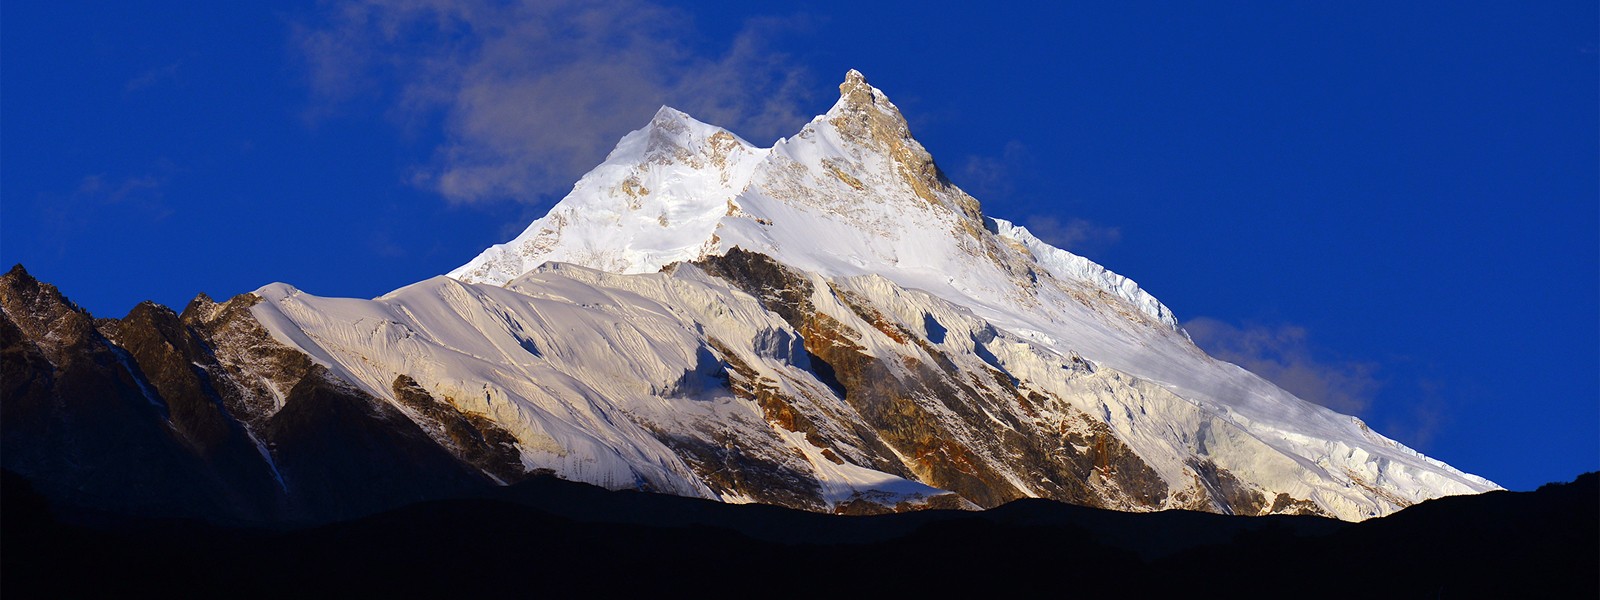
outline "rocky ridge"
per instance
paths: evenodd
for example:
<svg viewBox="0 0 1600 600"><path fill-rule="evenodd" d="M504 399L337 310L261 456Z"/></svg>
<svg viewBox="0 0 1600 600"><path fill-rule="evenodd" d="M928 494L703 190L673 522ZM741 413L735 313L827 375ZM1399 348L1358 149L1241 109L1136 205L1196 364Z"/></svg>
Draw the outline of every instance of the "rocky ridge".
<svg viewBox="0 0 1600 600"><path fill-rule="evenodd" d="M157 304L143 302L122 319L96 319L18 266L0 278L0 350L4 369L0 441L5 469L31 479L40 491L69 505L156 516L195 517L244 522L287 522L351 517L427 499L457 496L489 483L485 477L445 451L391 405L349 385L299 351L275 342L249 311L260 298L246 294L219 305L202 294L180 314Z"/></svg>

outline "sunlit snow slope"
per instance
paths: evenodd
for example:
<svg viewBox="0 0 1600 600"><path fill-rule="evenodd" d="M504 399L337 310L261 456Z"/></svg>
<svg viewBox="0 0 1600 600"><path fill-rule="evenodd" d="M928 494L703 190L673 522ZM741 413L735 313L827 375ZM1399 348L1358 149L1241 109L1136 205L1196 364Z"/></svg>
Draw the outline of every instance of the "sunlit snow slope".
<svg viewBox="0 0 1600 600"><path fill-rule="evenodd" d="M890 100L852 70L835 105L793 136L764 149L668 107L627 137L555 207L521 234L450 273L370 301L317 298L277 283L256 292L267 300L251 310L274 335L379 397L394 399L402 375L465 411L495 420L515 435L526 467L617 488L640 487L731 501L758 501L832 511L996 504L1028 495L1128 510L1186 508L1245 514L1310 511L1355 520L1389 513L1424 499L1497 488L1376 434L1357 419L1307 403L1234 365L1212 359L1192 344L1168 309L1130 280L1036 238L1023 228L982 214L978 202L945 179Z"/></svg>

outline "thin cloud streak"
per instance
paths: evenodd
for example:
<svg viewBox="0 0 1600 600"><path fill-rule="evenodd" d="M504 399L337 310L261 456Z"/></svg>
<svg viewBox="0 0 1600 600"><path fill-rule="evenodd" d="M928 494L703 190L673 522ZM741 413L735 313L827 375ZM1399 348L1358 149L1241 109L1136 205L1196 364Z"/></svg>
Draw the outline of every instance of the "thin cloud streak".
<svg viewBox="0 0 1600 600"><path fill-rule="evenodd" d="M1439 431L1444 428L1450 419L1450 415L1447 409L1448 403L1445 397L1445 384L1431 379L1422 379L1417 382L1415 399L1403 414L1393 416L1385 421L1385 433L1413 448L1425 451L1430 449Z"/></svg>
<svg viewBox="0 0 1600 600"><path fill-rule="evenodd" d="M109 212L116 215L127 225L135 226L159 223L176 213L166 198L168 176L154 173L122 177L116 177L102 173L83 176L69 191L42 195L38 202L40 209L38 216L40 228L52 234L46 237L55 241L49 246L60 256L70 249L67 241L89 229L95 218ZM170 170L171 166L164 166L164 170Z"/></svg>
<svg viewBox="0 0 1600 600"><path fill-rule="evenodd" d="M1026 172L1034 168L1032 154L1025 145L1017 140L1008 141L999 156L979 155L969 155L962 164L960 170L960 186L981 201L989 201L1007 199L1014 195L1016 188L1015 181L1019 173Z"/></svg>
<svg viewBox="0 0 1600 600"><path fill-rule="evenodd" d="M637 0L598 2L494 2L486 0L361 0L333 5L318 24L300 24L295 32L321 116L357 102L377 102L395 123L406 128L437 126L444 137L429 164L417 167L411 183L436 191L455 204L510 200L536 203L562 192L597 163L623 134L644 125L659 106L666 104L761 143L796 130L809 117L799 108L806 95L807 74L763 42L804 26L803 18L750 20L727 48L710 54L694 46L692 21L679 11Z"/></svg>
<svg viewBox="0 0 1600 600"><path fill-rule="evenodd" d="M1216 358L1239 365L1303 399L1346 414L1362 415L1369 409L1382 384L1376 377L1377 364L1366 362L1322 359L1313 351L1306 328L1293 325L1266 326L1250 325L1239 327L1208 317L1199 317L1182 324L1197 345Z"/></svg>
<svg viewBox="0 0 1600 600"><path fill-rule="evenodd" d="M1049 216L1033 216L1025 219L1023 225L1035 236L1056 247L1081 254L1097 252L1115 244L1121 240L1121 231L1119 227L1102 225L1080 218L1071 218L1065 221Z"/></svg>
<svg viewBox="0 0 1600 600"><path fill-rule="evenodd" d="M85 176L79 183L73 194L74 199L102 205L124 204L131 199L140 198L160 199L160 191L165 182L162 178L152 175L146 175L116 179L112 179L103 174ZM162 215L169 214L171 210L151 202L150 206L159 207Z"/></svg>
<svg viewBox="0 0 1600 600"><path fill-rule="evenodd" d="M1037 164L1030 150L1020 142L1013 140L1006 143L999 155L968 155L958 170L961 187L985 203L996 201L1016 203L1017 182L1020 178L1029 177L1037 170ZM1119 227L1100 224L1079 217L1063 218L1048 214L1036 214L1022 219L1021 224L1037 237L1053 246L1080 254L1096 254L1122 241L1122 232Z"/></svg>

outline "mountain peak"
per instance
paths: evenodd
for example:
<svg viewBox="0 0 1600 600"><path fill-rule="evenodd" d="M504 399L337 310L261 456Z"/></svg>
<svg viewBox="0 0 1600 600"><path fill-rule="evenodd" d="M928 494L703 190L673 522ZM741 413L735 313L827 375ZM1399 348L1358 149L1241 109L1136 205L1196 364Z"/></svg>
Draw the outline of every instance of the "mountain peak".
<svg viewBox="0 0 1600 600"><path fill-rule="evenodd" d="M882 92L868 83L864 75L859 71L851 68L846 74L845 79L840 85L841 96L849 96L855 93L864 92L868 94L876 91L878 96L883 96Z"/></svg>
<svg viewBox="0 0 1600 600"><path fill-rule="evenodd" d="M852 69L847 72L845 79L839 86L841 98L859 98L869 101L873 98L873 92L877 92L877 96L882 96L882 92L867 83L865 76L858 70Z"/></svg>
<svg viewBox="0 0 1600 600"><path fill-rule="evenodd" d="M651 125L688 122L697 123L699 122L688 114L670 106L662 105L654 115L651 120Z"/></svg>
<svg viewBox="0 0 1600 600"><path fill-rule="evenodd" d="M930 153L913 137L906 119L882 91L868 84L863 74L851 69L840 87L841 96L837 103L819 119L837 132L840 141L886 158L893 164L893 172L904 181L920 200L931 205L944 205L972 223L981 225L983 216L977 201L953 186L935 163Z"/></svg>
<svg viewBox="0 0 1600 600"><path fill-rule="evenodd" d="M4 276L5 281L11 281L32 282L36 281L21 263L16 263Z"/></svg>
<svg viewBox="0 0 1600 600"><path fill-rule="evenodd" d="M655 147L663 145L676 146L684 145L692 138L706 137L711 131L719 128L699 121L687 114L672 107L663 105L659 108L645 129L649 132L650 146Z"/></svg>
<svg viewBox="0 0 1600 600"><path fill-rule="evenodd" d="M826 115L831 121L845 115L882 121L889 129L906 130L905 120L898 109L882 91L869 84L863 74L852 68L847 73L844 81L839 85L840 99Z"/></svg>

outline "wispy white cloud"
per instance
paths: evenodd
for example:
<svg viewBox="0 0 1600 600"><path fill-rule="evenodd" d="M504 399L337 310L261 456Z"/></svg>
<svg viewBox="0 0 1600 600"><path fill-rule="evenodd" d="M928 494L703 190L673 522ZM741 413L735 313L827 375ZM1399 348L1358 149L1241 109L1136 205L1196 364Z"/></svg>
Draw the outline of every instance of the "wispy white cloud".
<svg viewBox="0 0 1600 600"><path fill-rule="evenodd" d="M1376 363L1322 358L1313 348L1305 328L1293 325L1264 326L1260 325L1236 326L1210 317L1199 317L1182 324L1197 345L1216 358L1234 363L1272 382L1301 398L1347 414L1360 415L1367 412L1382 384L1376 376L1378 368Z"/></svg>
<svg viewBox="0 0 1600 600"><path fill-rule="evenodd" d="M1037 168L1033 153L1021 142L1011 140L998 154L966 156L957 171L957 183L981 202L1038 206L1016 197L1019 179L1034 180ZM1037 237L1054 246L1081 254L1093 254L1104 250L1120 241L1123 233L1119 227L1100 224L1080 217L1064 218L1049 214L1036 214L1021 219L1021 224Z"/></svg>
<svg viewBox="0 0 1600 600"><path fill-rule="evenodd" d="M121 178L111 178L104 174L94 174L82 178L73 193L73 199L99 205L111 205L124 204L134 201L147 206L154 207L164 206L159 202L165 182L164 178L153 175L145 175ZM164 209L158 212L166 213L171 211Z"/></svg>
<svg viewBox="0 0 1600 600"><path fill-rule="evenodd" d="M1016 188L1015 181L1018 174L1032 166L1032 154L1025 145L1013 139L1006 144L999 155L969 155L961 164L958 184L966 191L981 201L1003 200L1012 196Z"/></svg>
<svg viewBox="0 0 1600 600"><path fill-rule="evenodd" d="M328 5L317 21L298 25L295 37L307 63L310 82L323 110L376 103L396 122L407 128L437 123L444 137L430 164L418 167L412 182L461 203L511 199L534 203L565 191L578 176L595 165L622 135L643 125L660 105L668 104L760 143L797 130L807 117L800 107L807 94L807 74L764 42L805 24L799 17L750 20L730 43L711 51L695 35L692 19L680 11L642 1L353 0Z"/></svg>
<svg viewBox="0 0 1600 600"><path fill-rule="evenodd" d="M138 226L159 223L175 213L165 196L169 178L163 174L146 174L131 176L113 176L101 173L84 176L71 187L60 192L42 194L37 202L39 225L52 234L45 237L56 240L55 250L59 253L66 252L72 239L91 228L95 223L111 219L123 226ZM163 162L161 172L171 171L172 167Z"/></svg>
<svg viewBox="0 0 1600 600"><path fill-rule="evenodd" d="M1024 219L1023 225L1037 237L1056 247L1079 253L1093 253L1115 244L1121 240L1121 231L1118 227L1101 225L1082 218L1070 218L1065 221L1049 216L1032 216Z"/></svg>
<svg viewBox="0 0 1600 600"><path fill-rule="evenodd" d="M1416 449L1424 451L1428 450L1440 430L1444 428L1449 420L1448 404L1445 398L1445 385L1439 381L1427 379L1417 381L1416 392L1406 411L1391 416L1385 420L1383 430L1386 435Z"/></svg>

